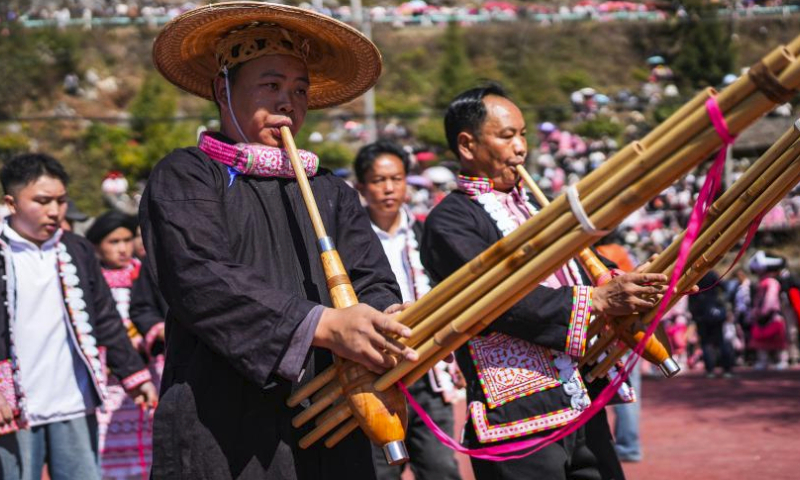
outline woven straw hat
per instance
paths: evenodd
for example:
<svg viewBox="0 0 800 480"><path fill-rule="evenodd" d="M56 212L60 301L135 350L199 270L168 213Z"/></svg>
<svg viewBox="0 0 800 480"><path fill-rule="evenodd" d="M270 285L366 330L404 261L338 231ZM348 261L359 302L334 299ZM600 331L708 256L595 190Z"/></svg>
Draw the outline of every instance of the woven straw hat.
<svg viewBox="0 0 800 480"><path fill-rule="evenodd" d="M231 2L208 5L183 13L168 23L156 38L153 48L153 58L156 67L167 80L185 91L213 101L212 80L221 72L216 53L217 43L232 31L251 24L273 24L306 38L309 43L309 55L306 61L310 78L310 87L308 93L308 109L318 109L342 104L361 95L376 83L381 72L382 60L377 47L357 30L341 22L314 12L294 7L250 1L246 2Z"/></svg>

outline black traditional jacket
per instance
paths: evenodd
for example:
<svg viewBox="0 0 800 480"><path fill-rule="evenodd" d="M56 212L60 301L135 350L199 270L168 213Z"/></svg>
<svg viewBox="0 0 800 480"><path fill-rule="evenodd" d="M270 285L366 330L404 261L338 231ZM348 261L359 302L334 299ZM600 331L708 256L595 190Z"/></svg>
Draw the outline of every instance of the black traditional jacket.
<svg viewBox="0 0 800 480"><path fill-rule="evenodd" d="M575 418L588 406L589 397L579 373L575 371L575 360L583 355L590 314L591 284L582 269L575 267L581 286L551 288L541 285L499 317L477 337L456 351L456 357L467 381L467 396L469 404L469 426L474 431L465 437L470 447L475 448L553 429ZM493 219L480 204L461 191L456 191L447 196L428 216L421 250L423 263L434 281L439 282L502 238L502 233Z"/></svg>
<svg viewBox="0 0 800 480"><path fill-rule="evenodd" d="M60 238L56 246L59 262L52 268L59 268L65 307L68 314L69 339L74 345L89 373L99 406L106 398L106 380L100 356L100 350L105 348L106 362L112 372L126 389L131 389L151 379L150 374L129 340L110 290L102 274L93 245L83 238L68 232L59 232ZM25 427L25 393L15 378L16 366L13 329L15 296L18 289L25 285L16 285L8 240L0 234L0 298L5 308L0 308L0 382L3 392L19 408L18 427ZM7 389L13 385L13 393Z"/></svg>
<svg viewBox="0 0 800 480"><path fill-rule="evenodd" d="M169 308L166 321L167 350L160 405L155 418L153 478L218 479L373 478L369 443L359 430L330 451L320 444L301 451L296 442L312 428L294 429L290 421L303 407L287 408L285 401L298 384L275 374L299 324L317 304L331 305L314 233L296 181L282 178L262 178L237 175L196 148L176 149L154 168L141 204L140 215L148 258ZM343 181L324 170L309 180L328 233L334 240L360 301L381 310L399 301L399 290L383 251L354 190ZM329 351L311 348L303 383L332 363Z"/></svg>
<svg viewBox="0 0 800 480"><path fill-rule="evenodd" d="M138 331L144 335L146 353L151 356L163 353L163 342L158 340L159 336L164 330L164 319L166 318L167 306L165 301L159 290L150 264L144 260L139 275L134 282L131 290L130 319Z"/></svg>

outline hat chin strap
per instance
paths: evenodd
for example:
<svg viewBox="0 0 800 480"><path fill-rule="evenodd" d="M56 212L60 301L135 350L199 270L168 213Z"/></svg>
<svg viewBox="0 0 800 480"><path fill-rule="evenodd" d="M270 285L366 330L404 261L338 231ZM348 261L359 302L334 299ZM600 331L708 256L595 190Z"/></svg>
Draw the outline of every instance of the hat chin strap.
<svg viewBox="0 0 800 480"><path fill-rule="evenodd" d="M241 129L236 117L235 113L232 107L229 78L228 74L228 70L225 65L222 70L224 74L226 88L226 92L227 102L233 123L236 128L238 133L245 143L250 143L248 139Z"/></svg>

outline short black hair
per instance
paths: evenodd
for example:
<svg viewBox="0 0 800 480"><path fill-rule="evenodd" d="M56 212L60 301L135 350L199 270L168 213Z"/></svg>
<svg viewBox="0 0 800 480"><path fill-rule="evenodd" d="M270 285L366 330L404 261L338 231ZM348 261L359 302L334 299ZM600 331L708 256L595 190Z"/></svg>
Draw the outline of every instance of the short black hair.
<svg viewBox="0 0 800 480"><path fill-rule="evenodd" d="M399 158L403 164L404 170L407 176L410 166L410 162L408 154L404 149L395 143L387 140L378 140L376 142L366 145L359 150L354 161L354 169L357 180L362 183L365 181L366 174L372 167L375 161L380 155L387 154L393 155Z"/></svg>
<svg viewBox="0 0 800 480"><path fill-rule="evenodd" d="M485 120L487 112L483 99L487 96L493 95L509 99L507 92L497 83L491 82L483 86L470 89L460 94L452 100L447 109L444 120L446 137L449 147L458 159L458 135L465 131L475 135L481 128Z"/></svg>
<svg viewBox="0 0 800 480"><path fill-rule="evenodd" d="M69 177L64 168L56 159L49 155L40 153L29 153L15 156L5 163L0 171L0 182L6 195L13 195L20 189L44 176L50 176L60 180L66 187L69 182Z"/></svg>

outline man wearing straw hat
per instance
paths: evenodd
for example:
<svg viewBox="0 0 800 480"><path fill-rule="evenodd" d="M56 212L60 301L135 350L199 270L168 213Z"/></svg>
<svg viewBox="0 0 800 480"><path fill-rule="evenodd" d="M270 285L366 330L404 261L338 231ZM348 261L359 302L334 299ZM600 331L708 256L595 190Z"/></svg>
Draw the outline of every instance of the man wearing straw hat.
<svg viewBox="0 0 800 480"><path fill-rule="evenodd" d="M400 294L386 257L354 190L326 170L319 170L315 154L299 152L329 236L333 237L361 304L342 310L332 309L311 223L282 142L280 127L286 126L296 135L308 109L338 105L359 96L376 82L381 70L380 54L370 41L344 23L298 8L252 2L234 2L206 6L185 13L168 24L154 42L154 64L166 78L184 90L218 103L222 132L202 134L198 146L174 150L154 168L140 210L147 257L169 308L166 320L167 349L160 404L155 417L153 472L154 479L289 479L374 478L369 441L359 432L329 451L319 444L302 451L297 440L311 428L294 429L290 420L302 409L285 406L290 393L331 363L331 352L379 372L395 364L387 351L415 361L416 353L389 340L385 335L409 336L410 332L383 311L399 301Z"/></svg>
<svg viewBox="0 0 800 480"><path fill-rule="evenodd" d="M592 315L624 315L652 307L666 280L665 276L635 273L619 275L605 285L594 288L575 261L569 261L457 352L456 357L466 378L469 409L464 441L470 449L513 443L522 437L543 436L577 418L592 402L576 363L585 350L586 331ZM527 153L526 126L522 113L499 86L491 84L464 92L452 101L445 116L445 128L450 148L460 160L461 168L457 190L444 199L429 215L421 250L423 264L434 281L441 281L534 215L538 210L521 187L517 166L524 165ZM499 462L471 459L477 479L517 479L521 478L578 479L623 478L606 423L599 429L592 423L524 458ZM621 388L620 396L632 400L630 391Z"/></svg>

